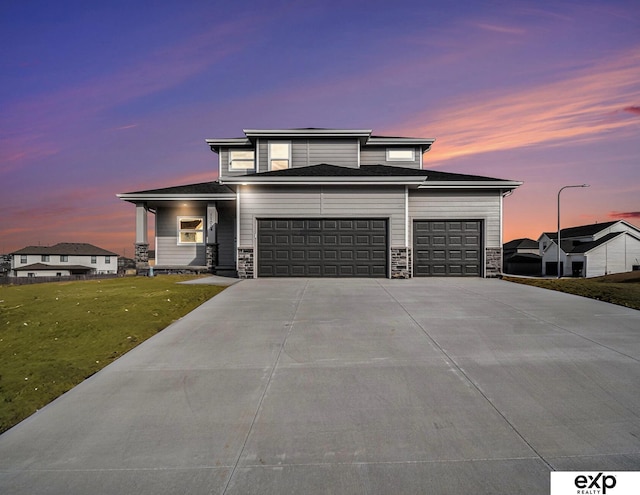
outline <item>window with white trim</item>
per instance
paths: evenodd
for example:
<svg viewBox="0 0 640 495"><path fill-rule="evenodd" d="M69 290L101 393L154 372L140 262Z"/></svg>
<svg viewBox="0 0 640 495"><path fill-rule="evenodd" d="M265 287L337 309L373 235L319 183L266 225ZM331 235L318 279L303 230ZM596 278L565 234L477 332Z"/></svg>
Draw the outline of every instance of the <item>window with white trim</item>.
<svg viewBox="0 0 640 495"><path fill-rule="evenodd" d="M253 170L255 167L255 152L252 150L229 150L229 170Z"/></svg>
<svg viewBox="0 0 640 495"><path fill-rule="evenodd" d="M68 255L60 255L60 262L68 262Z"/></svg>
<svg viewBox="0 0 640 495"><path fill-rule="evenodd" d="M105 264L110 264L111 260L111 257L109 256L105 256Z"/></svg>
<svg viewBox="0 0 640 495"><path fill-rule="evenodd" d="M178 217L178 244L181 245L204 244L204 217Z"/></svg>
<svg viewBox="0 0 640 495"><path fill-rule="evenodd" d="M281 170L290 168L291 160L291 142L275 141L273 142L269 142L269 170Z"/></svg>
<svg viewBox="0 0 640 495"><path fill-rule="evenodd" d="M41 261L44 262L49 262L50 260L50 256L48 255L41 255Z"/></svg>
<svg viewBox="0 0 640 495"><path fill-rule="evenodd" d="M387 161L415 161L415 148L387 148L386 153L386 157Z"/></svg>
<svg viewBox="0 0 640 495"><path fill-rule="evenodd" d="M91 264L97 264L97 257L96 255L92 255L91 258Z"/></svg>
<svg viewBox="0 0 640 495"><path fill-rule="evenodd" d="M27 262L27 255L21 255L20 258L20 263L22 264L26 264Z"/></svg>

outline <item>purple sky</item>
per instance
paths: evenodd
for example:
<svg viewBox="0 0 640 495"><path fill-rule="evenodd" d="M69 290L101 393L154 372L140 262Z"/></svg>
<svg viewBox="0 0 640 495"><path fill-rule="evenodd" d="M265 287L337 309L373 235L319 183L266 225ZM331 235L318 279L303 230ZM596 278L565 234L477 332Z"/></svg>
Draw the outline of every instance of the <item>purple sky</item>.
<svg viewBox="0 0 640 495"><path fill-rule="evenodd" d="M622 218L640 226L640 5L639 1L373 1L134 1L8 1L0 4L0 253L31 245L86 241L132 257L134 237L134 207L115 198L116 193L212 180L217 178L217 156L206 147L205 138L241 137L243 128L325 127L374 129L374 134L437 138L432 151L425 155L425 168L525 181L505 202L504 241L555 230L557 190L564 185L589 183L591 188L566 190L562 196L563 227Z"/></svg>

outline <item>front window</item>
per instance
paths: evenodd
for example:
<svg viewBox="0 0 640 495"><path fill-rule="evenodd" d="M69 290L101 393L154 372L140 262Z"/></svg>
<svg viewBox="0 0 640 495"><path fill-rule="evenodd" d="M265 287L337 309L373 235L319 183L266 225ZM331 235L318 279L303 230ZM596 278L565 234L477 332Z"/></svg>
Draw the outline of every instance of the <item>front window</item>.
<svg viewBox="0 0 640 495"><path fill-rule="evenodd" d="M415 161L415 150L412 148L387 148L387 161Z"/></svg>
<svg viewBox="0 0 640 495"><path fill-rule="evenodd" d="M290 168L291 154L291 142L269 142L269 158L270 170L281 170Z"/></svg>
<svg viewBox="0 0 640 495"><path fill-rule="evenodd" d="M178 244L204 244L204 217L178 217L178 227L179 231L178 238Z"/></svg>
<svg viewBox="0 0 640 495"><path fill-rule="evenodd" d="M49 262L50 260L50 256L48 255L41 255L41 261L44 262Z"/></svg>
<svg viewBox="0 0 640 495"><path fill-rule="evenodd" d="M93 255L95 256L91 256L91 264L97 264L97 256Z"/></svg>
<svg viewBox="0 0 640 495"><path fill-rule="evenodd" d="M255 168L254 163L255 156L253 150L233 150L229 152L229 170L252 170Z"/></svg>
<svg viewBox="0 0 640 495"><path fill-rule="evenodd" d="M68 255L60 255L60 262L68 262Z"/></svg>
<svg viewBox="0 0 640 495"><path fill-rule="evenodd" d="M22 264L26 264L27 262L27 255L21 255L20 258L20 263Z"/></svg>
<svg viewBox="0 0 640 495"><path fill-rule="evenodd" d="M105 256L105 264L110 264L110 256Z"/></svg>

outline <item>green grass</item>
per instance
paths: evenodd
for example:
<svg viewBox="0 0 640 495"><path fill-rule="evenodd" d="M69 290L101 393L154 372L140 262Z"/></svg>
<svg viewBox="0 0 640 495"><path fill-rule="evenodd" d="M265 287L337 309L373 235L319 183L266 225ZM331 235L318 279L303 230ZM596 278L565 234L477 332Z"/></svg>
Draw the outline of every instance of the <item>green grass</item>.
<svg viewBox="0 0 640 495"><path fill-rule="evenodd" d="M176 283L194 276L159 276L123 278L89 281L50 283L19 286L0 286L0 433L16 424L139 344L221 291L222 287L207 285L180 285Z"/></svg>
<svg viewBox="0 0 640 495"><path fill-rule="evenodd" d="M640 272L630 272L586 279L581 278L545 279L505 277L504 279L510 281L578 295L640 310Z"/></svg>

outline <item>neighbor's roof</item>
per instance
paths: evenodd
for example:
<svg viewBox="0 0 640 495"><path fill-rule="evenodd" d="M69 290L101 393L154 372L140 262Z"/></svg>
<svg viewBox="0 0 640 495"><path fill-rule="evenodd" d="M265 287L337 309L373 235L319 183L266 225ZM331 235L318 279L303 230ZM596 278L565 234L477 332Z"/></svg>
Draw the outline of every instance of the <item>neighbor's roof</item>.
<svg viewBox="0 0 640 495"><path fill-rule="evenodd" d="M90 271L92 268L88 266L80 265L52 265L41 263L32 264L14 268L14 270L18 271L37 270L41 270L58 271L67 270L65 271L73 270L77 271L79 270Z"/></svg>
<svg viewBox="0 0 640 495"><path fill-rule="evenodd" d="M593 224L561 229L561 239L572 237L582 237L594 235L603 230L619 222L620 220ZM545 232L544 234L552 240L557 240L557 232Z"/></svg>
<svg viewBox="0 0 640 495"><path fill-rule="evenodd" d="M519 249L517 248L526 249L538 249L539 245L537 241L529 238L518 238L520 239L515 239L504 244L504 249Z"/></svg>
<svg viewBox="0 0 640 495"><path fill-rule="evenodd" d="M12 253L13 254L26 254L59 255L96 255L119 256L115 253L87 243L59 243L53 246L28 246Z"/></svg>
<svg viewBox="0 0 640 495"><path fill-rule="evenodd" d="M573 245L565 251L567 254L572 253L585 253L591 250L600 245L605 243L614 238L624 234L624 232L615 232L607 234L599 239L595 241L588 242L584 242L577 244ZM561 241L561 245L565 246L565 243Z"/></svg>

